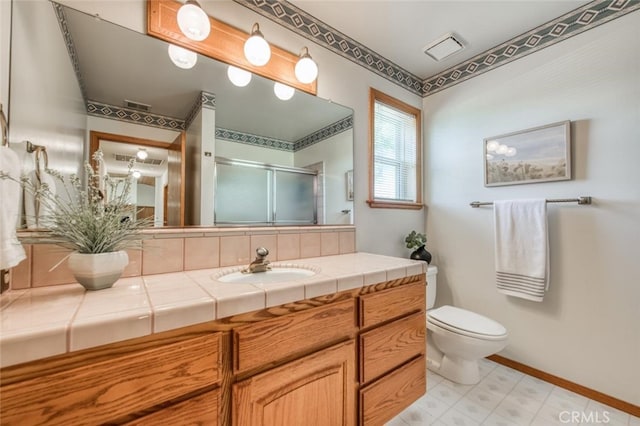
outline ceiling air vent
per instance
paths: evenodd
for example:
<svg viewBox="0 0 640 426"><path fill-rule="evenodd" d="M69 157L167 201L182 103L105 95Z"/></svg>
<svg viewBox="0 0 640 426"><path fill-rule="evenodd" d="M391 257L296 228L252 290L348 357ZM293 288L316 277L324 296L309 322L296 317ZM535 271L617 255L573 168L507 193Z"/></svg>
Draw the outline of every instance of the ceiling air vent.
<svg viewBox="0 0 640 426"><path fill-rule="evenodd" d="M163 159L155 159L148 157L144 160L141 160L135 156L120 154L113 154L116 161L126 162L130 162L131 160L135 160L139 164L148 164L158 166L163 164Z"/></svg>
<svg viewBox="0 0 640 426"><path fill-rule="evenodd" d="M451 32L426 45L423 49L424 53L437 61L439 61L460 51L465 47Z"/></svg>
<svg viewBox="0 0 640 426"><path fill-rule="evenodd" d="M125 107L141 111L148 112L151 110L151 105L146 104L139 102L128 100L124 100Z"/></svg>

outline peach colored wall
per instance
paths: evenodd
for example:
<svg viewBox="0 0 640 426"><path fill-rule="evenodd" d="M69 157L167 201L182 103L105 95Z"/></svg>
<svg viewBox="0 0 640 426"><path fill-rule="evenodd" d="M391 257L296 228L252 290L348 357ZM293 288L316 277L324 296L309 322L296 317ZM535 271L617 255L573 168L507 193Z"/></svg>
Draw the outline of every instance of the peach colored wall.
<svg viewBox="0 0 640 426"><path fill-rule="evenodd" d="M254 257L256 247L264 246L270 250L269 258L273 261L279 261L322 256L351 253L355 251L355 230L353 226L325 226L309 229L294 227L215 229L217 228L167 229L145 232L142 250L127 250L130 262L122 275L127 277L231 266L248 264ZM11 275L11 289L20 289L74 283L74 278L64 259L71 251L52 244L25 244L26 259L13 269ZM61 264L52 270L57 263Z"/></svg>

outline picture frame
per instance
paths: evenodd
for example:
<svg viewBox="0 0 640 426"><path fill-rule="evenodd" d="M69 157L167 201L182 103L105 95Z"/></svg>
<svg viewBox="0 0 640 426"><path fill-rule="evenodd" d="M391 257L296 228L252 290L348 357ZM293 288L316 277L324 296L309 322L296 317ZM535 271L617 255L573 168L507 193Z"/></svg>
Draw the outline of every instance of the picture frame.
<svg viewBox="0 0 640 426"><path fill-rule="evenodd" d="M568 120L497 136L487 137L483 141L484 186L488 187L510 185L559 181L571 179L571 153L570 122Z"/></svg>
<svg viewBox="0 0 640 426"><path fill-rule="evenodd" d="M349 170L345 173L346 185L346 200L348 201L352 201L354 200L354 196L353 175L353 170Z"/></svg>

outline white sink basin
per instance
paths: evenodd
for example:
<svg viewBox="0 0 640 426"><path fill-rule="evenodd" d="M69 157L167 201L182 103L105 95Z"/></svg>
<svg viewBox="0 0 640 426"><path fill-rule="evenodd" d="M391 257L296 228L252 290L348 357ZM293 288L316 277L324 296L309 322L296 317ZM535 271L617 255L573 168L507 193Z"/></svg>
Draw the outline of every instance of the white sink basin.
<svg viewBox="0 0 640 426"><path fill-rule="evenodd" d="M276 283L296 280L312 276L317 273L309 269L285 267L274 267L274 268L265 272L247 273L243 273L239 271L230 273L216 278L217 281L229 283L238 283L261 284Z"/></svg>

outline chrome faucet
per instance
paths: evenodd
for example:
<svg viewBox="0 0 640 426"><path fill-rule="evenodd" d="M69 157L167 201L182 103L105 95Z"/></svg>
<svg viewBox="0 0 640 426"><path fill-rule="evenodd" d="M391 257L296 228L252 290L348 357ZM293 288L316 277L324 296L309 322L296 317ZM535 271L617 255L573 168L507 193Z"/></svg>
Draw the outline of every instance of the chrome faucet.
<svg viewBox="0 0 640 426"><path fill-rule="evenodd" d="M270 261L265 258L269 253L268 249L262 247L256 248L256 256L255 260L251 262L247 268L240 271L243 273L250 273L265 272L271 269L269 265Z"/></svg>

